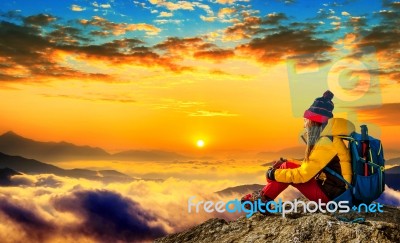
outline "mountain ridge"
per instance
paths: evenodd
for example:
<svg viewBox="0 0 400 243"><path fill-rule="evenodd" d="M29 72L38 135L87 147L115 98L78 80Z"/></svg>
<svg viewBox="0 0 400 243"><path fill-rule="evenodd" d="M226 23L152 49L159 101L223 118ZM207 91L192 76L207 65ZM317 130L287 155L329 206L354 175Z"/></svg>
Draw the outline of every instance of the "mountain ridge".
<svg viewBox="0 0 400 243"><path fill-rule="evenodd" d="M161 161L170 160L189 159L191 158L177 153L158 150L128 150L112 154L99 147L94 147L86 145L75 145L75 144L63 141L59 142L44 142L26 138L12 131L8 131L1 135L0 136L0 151L9 155L22 156L27 158L31 158L45 162L54 162L80 160L113 160L111 159L120 160L145 161Z"/></svg>
<svg viewBox="0 0 400 243"><path fill-rule="evenodd" d="M215 193L220 195L223 196L230 196L234 194L237 194L244 195L248 193L253 193L251 192L256 191L261 189L266 185L256 184L244 184L246 185L242 185L231 187L229 187L219 191L215 192Z"/></svg>
<svg viewBox="0 0 400 243"><path fill-rule="evenodd" d="M44 163L34 159L28 159L21 156L14 156L5 154L0 151L0 168L8 168L18 172L21 172L27 174L53 174L59 176L63 176L75 178L81 178L106 182L127 182L135 179L129 176L114 170L103 170L95 171L84 169L76 169L66 170L50 164Z"/></svg>
<svg viewBox="0 0 400 243"><path fill-rule="evenodd" d="M6 167L0 169L0 186L8 186L12 184L11 179L12 176L17 175L22 175L22 174L10 168Z"/></svg>

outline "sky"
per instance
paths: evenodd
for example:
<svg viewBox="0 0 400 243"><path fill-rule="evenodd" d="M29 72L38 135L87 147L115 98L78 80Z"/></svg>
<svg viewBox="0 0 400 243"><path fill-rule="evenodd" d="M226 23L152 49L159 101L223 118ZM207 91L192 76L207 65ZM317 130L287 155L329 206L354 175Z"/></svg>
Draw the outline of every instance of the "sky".
<svg viewBox="0 0 400 243"><path fill-rule="evenodd" d="M357 124L368 123L375 136L381 138L385 146L395 148L400 135L399 60L399 17L400 1L363 1L359 0L331 1L270 0L266 1L233 0L173 1L38 1L33 2L19 1L1 1L0 6L0 109L2 119L0 132L13 131L23 136L42 141L66 141L81 145L99 146L111 152L133 149L157 149L193 155L217 155L229 153L272 151L300 145L298 137L302 129L302 113L328 88L335 93L335 116L348 118ZM204 141L204 147L195 146L199 139Z"/></svg>

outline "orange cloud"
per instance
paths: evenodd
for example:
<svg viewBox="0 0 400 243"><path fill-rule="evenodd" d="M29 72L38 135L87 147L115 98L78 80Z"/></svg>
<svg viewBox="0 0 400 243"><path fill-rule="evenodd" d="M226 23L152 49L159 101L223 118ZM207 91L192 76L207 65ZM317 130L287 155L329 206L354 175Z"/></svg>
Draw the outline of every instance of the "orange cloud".
<svg viewBox="0 0 400 243"><path fill-rule="evenodd" d="M279 25L281 21L287 19L286 15L282 13L272 13L263 18L256 16L251 16L249 12L244 12L242 21L236 23L232 26L226 28L224 32L225 36L223 38L224 41L235 41L243 39L248 39L252 38L255 34L262 33L263 29L262 25Z"/></svg>
<svg viewBox="0 0 400 243"><path fill-rule="evenodd" d="M234 56L234 52L231 50L225 50L218 49L214 50L209 50L196 52L194 53L194 57L198 58L202 58L214 60L218 60L219 61L225 59L230 58Z"/></svg>
<svg viewBox="0 0 400 243"><path fill-rule="evenodd" d="M82 19L80 22L83 25L90 25L100 27L102 31L105 31L113 33L115 35L122 35L126 33L128 31L144 31L149 35L156 35L162 30L152 25L144 23L131 24L123 23L117 23L111 22L101 17L97 16L93 16L91 20Z"/></svg>
<svg viewBox="0 0 400 243"><path fill-rule="evenodd" d="M162 11L159 15L158 17L172 17L173 15L173 13L167 12Z"/></svg>
<svg viewBox="0 0 400 243"><path fill-rule="evenodd" d="M236 12L236 9L232 8L221 8L218 13L218 17L222 18L223 17L226 15L229 15Z"/></svg>
<svg viewBox="0 0 400 243"><path fill-rule="evenodd" d="M170 53L176 53L174 54L180 53L187 54L199 49L203 48L205 43L202 38L198 37L188 38L184 38L170 37L163 41L163 42L156 45L155 44L155 48L167 51Z"/></svg>
<svg viewBox="0 0 400 243"><path fill-rule="evenodd" d="M71 6L71 10L73 11L80 12L85 10L86 9L78 5L74 4L72 5Z"/></svg>
<svg viewBox="0 0 400 243"><path fill-rule="evenodd" d="M217 3L222 4L232 4L237 0L216 0Z"/></svg>
<svg viewBox="0 0 400 243"><path fill-rule="evenodd" d="M201 15L200 16L200 17L203 21L208 22L214 22L217 18L218 17L212 16L208 16L208 17Z"/></svg>
<svg viewBox="0 0 400 243"><path fill-rule="evenodd" d="M161 0L150 0L150 3L155 5L162 6L166 7L168 10L173 11L181 9L184 10L194 10L194 4L191 2L187 1L183 1L173 2Z"/></svg>
<svg viewBox="0 0 400 243"><path fill-rule="evenodd" d="M365 107L354 108L360 113L361 118L363 118L368 121L374 123L384 126L393 126L398 125L398 122L400 118L400 103L390 103L386 104L383 104L373 109L365 109Z"/></svg>

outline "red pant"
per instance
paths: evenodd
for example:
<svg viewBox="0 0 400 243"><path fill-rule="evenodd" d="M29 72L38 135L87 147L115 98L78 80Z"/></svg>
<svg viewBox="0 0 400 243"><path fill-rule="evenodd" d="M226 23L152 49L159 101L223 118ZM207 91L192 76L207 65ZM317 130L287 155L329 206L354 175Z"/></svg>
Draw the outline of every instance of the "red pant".
<svg viewBox="0 0 400 243"><path fill-rule="evenodd" d="M312 179L305 183L300 183L296 184L292 183L285 183L274 181L268 182L266 186L262 189L264 195L271 199L274 199L283 191L290 185L294 186L296 188L306 197L311 201L317 202L320 198L322 202L326 203L330 201L329 199L321 189L317 182L316 178L312 178ZM283 163L279 168L282 169L290 169L300 167L298 164L288 161Z"/></svg>

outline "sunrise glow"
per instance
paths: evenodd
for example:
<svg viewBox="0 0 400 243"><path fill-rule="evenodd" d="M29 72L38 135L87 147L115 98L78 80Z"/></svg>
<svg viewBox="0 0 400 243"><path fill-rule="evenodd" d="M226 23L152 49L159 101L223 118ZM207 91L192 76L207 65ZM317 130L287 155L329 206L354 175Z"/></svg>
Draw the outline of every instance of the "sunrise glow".
<svg viewBox="0 0 400 243"><path fill-rule="evenodd" d="M204 147L205 144L203 140L198 140L196 143L197 147L201 148Z"/></svg>
<svg viewBox="0 0 400 243"><path fill-rule="evenodd" d="M390 46L397 46L396 32L397 24L392 23L398 3L382 5L377 2L365 5L360 1L334 6L324 3L311 4L301 15L297 15L300 4L293 1L251 2L237 0L201 2L183 1L153 1L145 2L90 4L83 2L61 7L60 3L46 2L46 11L41 4L28 6L22 3L2 3L1 46L7 47L0 59L4 65L0 67L0 95L1 99L0 112L5 116L0 127L0 132L13 131L31 138L48 141L66 141L83 145L97 146L112 151L131 149L154 149L179 152L189 155L196 154L196 147L187 142L198 131L213 135L213 145L208 152L218 155L222 151L261 151L266 148L274 150L298 145L298 134L302 128L301 115L319 93L329 88L337 94L334 99L336 115L382 124L382 136L394 145L394 137L399 136L400 129L392 129L398 135L392 136L391 126L396 119L383 119L381 113L385 111L397 110L399 86L396 80L396 69L391 64L394 59ZM391 25L383 28L368 29L369 35L363 30L368 23L372 26ZM365 105L382 108L379 110L360 109ZM367 68L391 71L369 73ZM376 13L366 19L363 14ZM382 46L380 36L388 43ZM382 29L389 30L383 35L379 34ZM361 54L362 58L350 59Z"/></svg>

